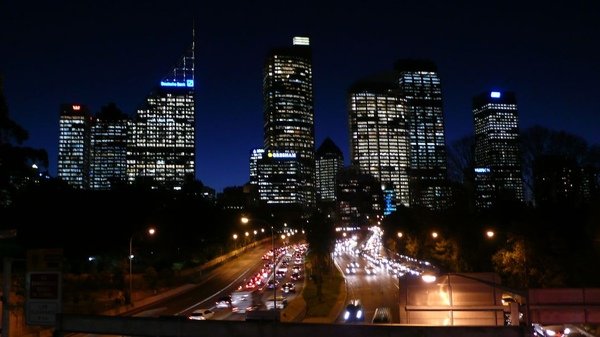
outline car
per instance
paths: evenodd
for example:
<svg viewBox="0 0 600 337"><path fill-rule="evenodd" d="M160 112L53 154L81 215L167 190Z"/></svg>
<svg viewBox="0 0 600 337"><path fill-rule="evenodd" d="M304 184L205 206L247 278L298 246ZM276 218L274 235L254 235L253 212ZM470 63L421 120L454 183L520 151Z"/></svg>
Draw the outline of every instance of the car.
<svg viewBox="0 0 600 337"><path fill-rule="evenodd" d="M277 296L274 301L274 296L272 296L266 300L265 301L265 305L267 309L267 310L271 310L275 308L280 309L284 309L287 305L288 303L286 298L282 296Z"/></svg>
<svg viewBox="0 0 600 337"><path fill-rule="evenodd" d="M295 288L295 284L291 282L287 282L282 285L281 289L283 292L284 293L293 293L296 291Z"/></svg>
<svg viewBox="0 0 600 337"><path fill-rule="evenodd" d="M343 318L345 322L360 322L364 321L364 313L362 303L357 299L352 299L346 306L343 314Z"/></svg>
<svg viewBox="0 0 600 337"><path fill-rule="evenodd" d="M272 289L278 286L279 285L279 281L275 280L276 281L272 280L269 280L267 284L267 289Z"/></svg>
<svg viewBox="0 0 600 337"><path fill-rule="evenodd" d="M372 321L373 324L381 324L392 323L391 316L391 311L389 307L377 307L375 311Z"/></svg>
<svg viewBox="0 0 600 337"><path fill-rule="evenodd" d="M223 296L218 299L215 304L216 308L231 308L232 306L232 300L230 295L226 295L228 296Z"/></svg>
<svg viewBox="0 0 600 337"><path fill-rule="evenodd" d="M209 319L213 317L215 313L212 310L208 309L197 309L192 312L188 317L188 319L195 320L205 320Z"/></svg>

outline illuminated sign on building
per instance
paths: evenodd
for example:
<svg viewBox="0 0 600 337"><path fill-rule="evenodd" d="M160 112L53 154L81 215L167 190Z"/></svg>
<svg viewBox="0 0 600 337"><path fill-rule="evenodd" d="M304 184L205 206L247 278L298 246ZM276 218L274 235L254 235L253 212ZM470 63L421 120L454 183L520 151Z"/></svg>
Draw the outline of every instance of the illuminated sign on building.
<svg viewBox="0 0 600 337"><path fill-rule="evenodd" d="M194 87L194 81L193 79L189 79L184 82L168 81L162 81L160 82L160 86L165 87L186 87L190 88Z"/></svg>
<svg viewBox="0 0 600 337"><path fill-rule="evenodd" d="M474 169L475 173L490 173L490 169L488 168L476 168Z"/></svg>
<svg viewBox="0 0 600 337"><path fill-rule="evenodd" d="M309 39L308 37L304 37L296 36L297 37L293 37L293 45L310 45Z"/></svg>
<svg viewBox="0 0 600 337"><path fill-rule="evenodd" d="M285 159L292 158L296 158L296 153L292 152L268 152L268 157L273 158L280 158Z"/></svg>
<svg viewBox="0 0 600 337"><path fill-rule="evenodd" d="M499 98L501 97L501 93L496 91L492 91L491 93L490 91L490 97L493 98Z"/></svg>
<svg viewBox="0 0 600 337"><path fill-rule="evenodd" d="M384 199L384 216L390 215L392 213L396 211L395 198L395 194L394 190L390 189L383 189Z"/></svg>
<svg viewBox="0 0 600 337"><path fill-rule="evenodd" d="M72 105L72 109L75 111L79 111L81 107L79 106L81 105Z"/></svg>

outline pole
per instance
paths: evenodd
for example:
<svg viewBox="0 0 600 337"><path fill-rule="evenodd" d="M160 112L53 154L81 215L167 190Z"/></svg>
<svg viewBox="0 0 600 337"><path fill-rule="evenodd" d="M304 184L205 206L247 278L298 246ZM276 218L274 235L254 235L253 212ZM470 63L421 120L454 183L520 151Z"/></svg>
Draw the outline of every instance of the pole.
<svg viewBox="0 0 600 337"><path fill-rule="evenodd" d="M276 286L277 288L276 279L276 257L274 241L274 230L272 225L271 228L272 245L273 259L273 296L274 308L275 312L277 309L276 302L277 304L276 295Z"/></svg>
<svg viewBox="0 0 600 337"><path fill-rule="evenodd" d="M10 311L9 303L10 297L11 273L12 259L5 257L3 260L3 284L2 307L2 337L9 337L10 320L9 309Z"/></svg>
<svg viewBox="0 0 600 337"><path fill-rule="evenodd" d="M133 234L132 234L129 241L129 257L128 255L129 263L129 304L133 304L132 282L132 262L133 258L132 255L132 246Z"/></svg>

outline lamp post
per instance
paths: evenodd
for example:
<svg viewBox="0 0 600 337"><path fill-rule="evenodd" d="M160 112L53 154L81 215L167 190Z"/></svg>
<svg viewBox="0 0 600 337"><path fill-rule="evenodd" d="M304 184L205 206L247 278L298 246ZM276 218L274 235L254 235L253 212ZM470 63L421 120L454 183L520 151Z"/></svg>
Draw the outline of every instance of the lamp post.
<svg viewBox="0 0 600 337"><path fill-rule="evenodd" d="M508 238L507 242L513 241L521 245L522 254L523 274L522 284L525 289L523 294L519 294L525 298L525 321L527 329L530 330L532 326L531 317L530 307L529 286L529 275L527 255L528 254L527 247L526 237L521 235L508 233L504 233L504 235L508 234ZM491 240L495 238L496 234L495 230L491 229L486 229L485 235L488 240Z"/></svg>
<svg viewBox="0 0 600 337"><path fill-rule="evenodd" d="M129 261L129 304L133 304L133 295L132 291L133 287L132 282L132 265L134 256L133 253L133 238L135 234L135 233L130 236L129 243L129 257L128 255ZM150 228L146 231L149 235L153 235L156 233L156 229L152 228Z"/></svg>
<svg viewBox="0 0 600 337"><path fill-rule="evenodd" d="M276 288L277 288L276 281L276 262L275 241L274 230L273 226L268 222L264 220L255 218L254 220L262 221L270 227L271 231L271 241L272 261L273 265L272 269L273 293L273 309L276 313L277 309L277 305ZM241 217L241 223L246 224L250 222L250 218L246 217Z"/></svg>

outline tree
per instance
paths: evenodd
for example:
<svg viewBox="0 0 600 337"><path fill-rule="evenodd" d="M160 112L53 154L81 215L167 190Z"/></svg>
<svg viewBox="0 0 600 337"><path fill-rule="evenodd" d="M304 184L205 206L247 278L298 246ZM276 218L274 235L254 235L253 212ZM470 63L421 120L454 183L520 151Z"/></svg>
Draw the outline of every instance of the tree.
<svg viewBox="0 0 600 337"><path fill-rule="evenodd" d="M0 207L6 207L11 204L15 193L29 178L34 178L38 169L45 169L48 167L48 157L45 150L35 149L29 147L21 146L29 137L27 131L9 117L9 111L7 102L3 92L3 86L2 79L0 76ZM34 163L38 168L32 167Z"/></svg>
<svg viewBox="0 0 600 337"><path fill-rule="evenodd" d="M450 180L460 182L464 182L472 176L475 163L474 154L475 138L472 136L466 136L452 143L452 145L448 150L448 169Z"/></svg>
<svg viewBox="0 0 600 337"><path fill-rule="evenodd" d="M537 125L523 131L520 136L521 140L521 148L523 163L523 174L526 200L532 200L534 185L534 178L533 165L536 160L543 156L559 156L567 158L573 158L577 165L582 165L589 156L587 142L581 137L562 131L556 131Z"/></svg>
<svg viewBox="0 0 600 337"><path fill-rule="evenodd" d="M335 245L335 230L333 220L328 216L320 212L314 212L309 221L306 236L309 247L312 268L313 272L311 276L316 285L317 291L317 297L322 301L322 288L323 276L328 274L329 270L332 265L331 254Z"/></svg>

